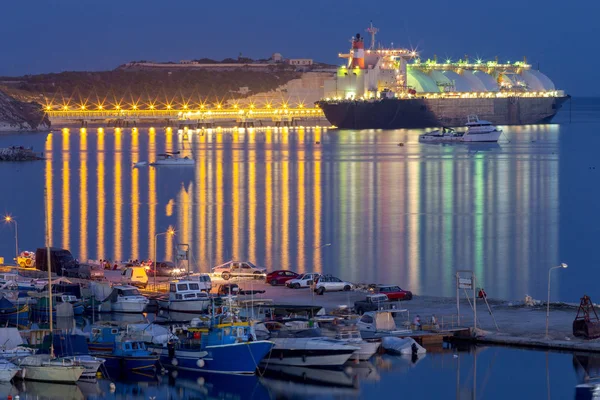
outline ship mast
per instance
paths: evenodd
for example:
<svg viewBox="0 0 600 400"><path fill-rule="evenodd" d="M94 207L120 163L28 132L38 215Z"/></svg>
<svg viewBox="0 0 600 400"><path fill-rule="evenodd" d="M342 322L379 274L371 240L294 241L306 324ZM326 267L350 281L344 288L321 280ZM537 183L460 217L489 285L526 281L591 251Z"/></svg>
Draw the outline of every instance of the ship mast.
<svg viewBox="0 0 600 400"><path fill-rule="evenodd" d="M53 321L52 308L53 308L52 295L51 265L50 241L49 234L49 225L51 222L49 219L48 196L45 188L44 193L46 221L46 230L45 234L46 238L47 268L48 272L49 303L49 323L51 343L50 344L50 358L54 358L53 335Z"/></svg>
<svg viewBox="0 0 600 400"><path fill-rule="evenodd" d="M375 37L376 33L380 30L378 28L374 27L372 21L370 23L370 27L366 29L366 32L370 34L371 35L371 39L370 48L371 50L375 49Z"/></svg>

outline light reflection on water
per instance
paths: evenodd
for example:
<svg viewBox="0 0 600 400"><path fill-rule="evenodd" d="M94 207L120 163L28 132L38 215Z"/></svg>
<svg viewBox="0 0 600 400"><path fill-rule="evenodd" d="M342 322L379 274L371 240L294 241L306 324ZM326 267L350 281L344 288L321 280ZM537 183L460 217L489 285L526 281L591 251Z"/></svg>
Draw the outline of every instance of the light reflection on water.
<svg viewBox="0 0 600 400"><path fill-rule="evenodd" d="M22 399L119 399L214 399L318 399L361 398L372 399L389 397L389 393L402 393L402 397L430 399L499 399L512 398L537 399L541 398L564 399L574 398L575 386L584 381L597 379L598 361L596 356L546 352L495 347L479 347L475 349L464 348L459 351L441 348L433 349L420 359L401 356L377 356L370 361L357 364L343 370L312 370L298 367L284 368L278 373L261 371L260 376L237 376L213 374L169 373L153 378L132 374L130 382L115 381L115 388L111 388L109 380L101 380L97 383L79 383L75 385L63 385L30 381L0 384L0 394L3 398L20 393Z"/></svg>
<svg viewBox="0 0 600 400"><path fill-rule="evenodd" d="M201 271L231 258L249 259L270 269L289 268L302 272L323 271L357 282L395 282L418 293L452 295L454 269L474 269L480 282L493 297L520 298L526 293L544 293L536 278L544 276L544 269L558 260L559 168L558 142L561 126L549 125L508 128L509 144L469 146L420 145L417 141L417 131L338 131L307 128L193 132L182 133L164 128L71 128L49 134L28 135L25 139L39 149L45 148L47 159L43 164L28 165L18 169L22 179L33 180L43 173L51 207L51 244L70 249L78 259L130 259L153 258L155 235L174 225L177 237L159 236L157 251L160 259L173 259L176 242L190 244L194 267ZM19 219L22 249L34 249L44 243L43 234L29 209L42 206L42 186L32 184L26 200L5 206ZM154 161L164 151L180 151L197 159L196 167L132 168L133 163L142 160ZM11 254L9 238L1 244L4 254Z"/></svg>

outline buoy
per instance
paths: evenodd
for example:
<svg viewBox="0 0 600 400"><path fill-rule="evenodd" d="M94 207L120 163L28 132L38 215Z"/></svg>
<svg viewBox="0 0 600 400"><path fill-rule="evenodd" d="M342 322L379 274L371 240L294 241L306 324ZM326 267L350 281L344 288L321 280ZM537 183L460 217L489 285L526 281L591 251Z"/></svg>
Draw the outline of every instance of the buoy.
<svg viewBox="0 0 600 400"><path fill-rule="evenodd" d="M177 378L178 374L178 371L177 370L173 370L171 373L171 375L173 378Z"/></svg>
<svg viewBox="0 0 600 400"><path fill-rule="evenodd" d="M178 362L176 358L173 358L171 361L171 362L173 366L177 366L178 364Z"/></svg>
<svg viewBox="0 0 600 400"><path fill-rule="evenodd" d="M199 386L203 386L205 382L205 381L204 377L198 377L197 382L197 383Z"/></svg>
<svg viewBox="0 0 600 400"><path fill-rule="evenodd" d="M196 363L199 368L203 368L205 365L205 363L203 359L198 359Z"/></svg>
<svg viewBox="0 0 600 400"><path fill-rule="evenodd" d="M349 366L347 367L343 370L347 373L345 374L351 375L353 371L353 368Z"/></svg>
<svg viewBox="0 0 600 400"><path fill-rule="evenodd" d="M114 392L115 392L116 388L116 385L115 384L111 382L109 386L111 393Z"/></svg>

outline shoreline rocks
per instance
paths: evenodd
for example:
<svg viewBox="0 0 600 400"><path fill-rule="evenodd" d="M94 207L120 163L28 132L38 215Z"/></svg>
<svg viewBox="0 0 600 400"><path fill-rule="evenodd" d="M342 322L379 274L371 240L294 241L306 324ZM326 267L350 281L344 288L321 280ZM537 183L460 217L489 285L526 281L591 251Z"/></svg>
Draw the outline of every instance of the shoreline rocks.
<svg viewBox="0 0 600 400"><path fill-rule="evenodd" d="M37 154L33 152L32 148L16 147L15 146L8 148L0 148L0 161L31 161L44 159Z"/></svg>
<svg viewBox="0 0 600 400"><path fill-rule="evenodd" d="M37 131L49 129L51 124L41 105L35 102L22 102L8 95L0 90L0 132L25 131Z"/></svg>

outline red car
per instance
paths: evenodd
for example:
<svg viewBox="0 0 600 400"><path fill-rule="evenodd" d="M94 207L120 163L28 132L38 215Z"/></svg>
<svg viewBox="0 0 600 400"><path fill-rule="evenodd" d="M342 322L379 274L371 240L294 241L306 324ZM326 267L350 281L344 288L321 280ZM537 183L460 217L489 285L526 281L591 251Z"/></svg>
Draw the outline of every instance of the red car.
<svg viewBox="0 0 600 400"><path fill-rule="evenodd" d="M392 285L376 285L371 291L372 293L377 294L385 294L390 301L394 301L411 300L413 296L412 292L402 289L398 286Z"/></svg>
<svg viewBox="0 0 600 400"><path fill-rule="evenodd" d="M284 285L289 280L298 278L301 275L292 271L282 270L278 270L268 273L266 276L266 282L271 284L273 286L280 285Z"/></svg>

